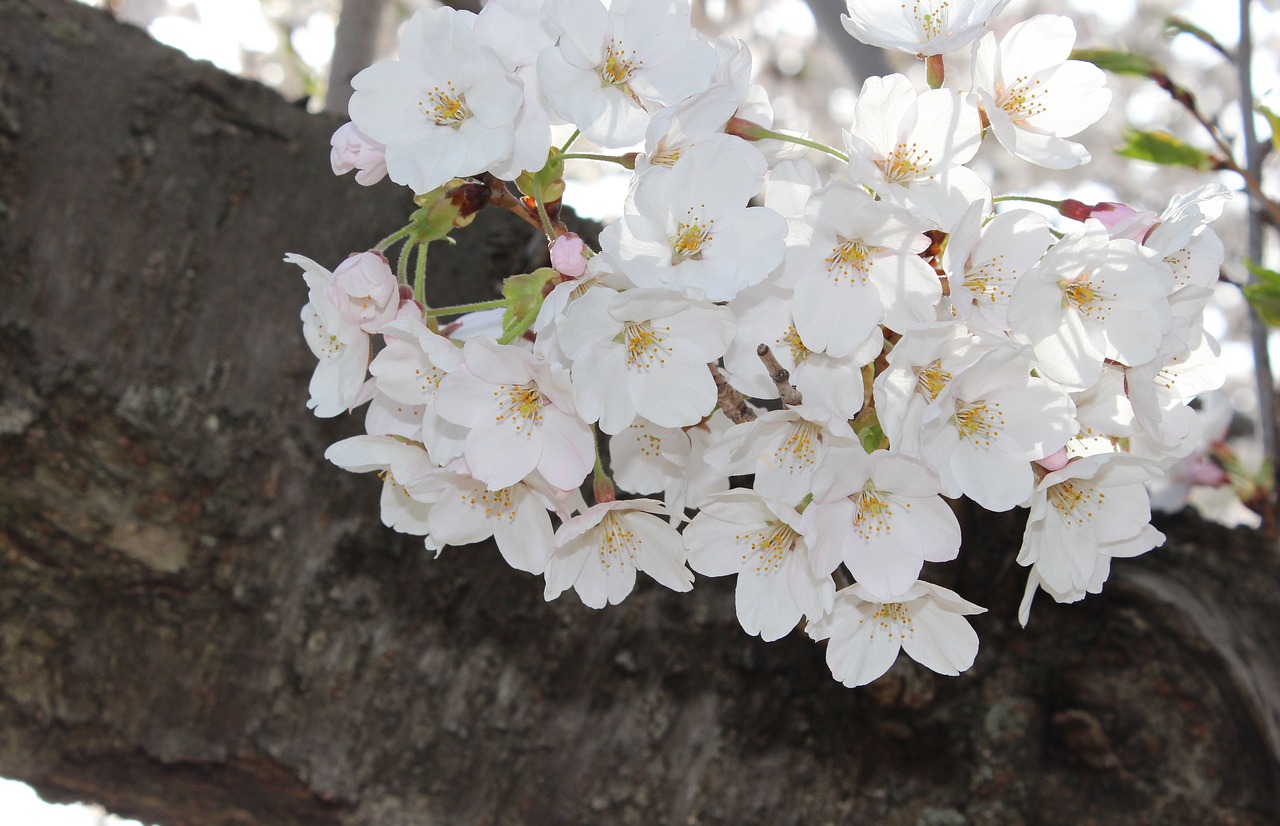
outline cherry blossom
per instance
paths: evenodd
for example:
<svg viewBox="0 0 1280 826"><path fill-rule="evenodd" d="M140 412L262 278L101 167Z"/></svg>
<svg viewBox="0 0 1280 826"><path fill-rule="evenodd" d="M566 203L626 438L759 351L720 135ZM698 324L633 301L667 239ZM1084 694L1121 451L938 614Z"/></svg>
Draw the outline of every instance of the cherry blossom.
<svg viewBox="0 0 1280 826"><path fill-rule="evenodd" d="M689 591L694 580L685 563L686 553L680 533L660 517L669 513L663 503L647 499L597 503L583 513L568 519L555 534L555 553L547 565L545 598L550 601L572 587L586 606L597 609L622 602L634 588L637 571L643 571L664 586L676 591Z"/></svg>
<svg viewBox="0 0 1280 826"><path fill-rule="evenodd" d="M799 530L799 515L791 506L772 501L753 491L730 491L710 497L682 534L689 553L689 565L698 573L710 576L737 575L735 604L739 621L746 633L759 636L766 641L776 640L791 632L803 616L818 618L832 609L836 589L831 576L815 573L808 548Z"/></svg>
<svg viewBox="0 0 1280 826"><path fill-rule="evenodd" d="M972 666L978 650L978 637L964 616L982 613L987 610L963 599L950 590L922 581L918 581L893 600L883 600L858 583L836 593L833 611L808 626L808 633L815 640L829 640L826 659L834 677L848 687L864 685L885 674L903 649L915 661L935 672L946 675L957 675Z"/></svg>

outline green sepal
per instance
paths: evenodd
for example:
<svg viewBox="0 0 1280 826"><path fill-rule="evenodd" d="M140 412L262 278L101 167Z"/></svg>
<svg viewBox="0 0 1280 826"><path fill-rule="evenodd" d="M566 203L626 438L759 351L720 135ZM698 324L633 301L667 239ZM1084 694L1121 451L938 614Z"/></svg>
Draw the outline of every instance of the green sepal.
<svg viewBox="0 0 1280 826"><path fill-rule="evenodd" d="M504 280L502 288L502 295L511 302L504 315L504 334L514 325L528 319L530 324L540 310L544 297L544 290L547 284L559 278L559 273L551 268L541 268L531 273L511 276Z"/></svg>
<svg viewBox="0 0 1280 826"><path fill-rule="evenodd" d="M547 162L542 169L536 172L524 171L515 180L517 188L526 196L537 199L540 190L544 204L560 200L564 192L564 161L558 157L558 152L554 149L549 153Z"/></svg>
<svg viewBox="0 0 1280 826"><path fill-rule="evenodd" d="M1241 289L1246 298L1264 321L1270 326L1280 326L1280 273L1260 266L1245 258L1243 263L1256 280Z"/></svg>
<svg viewBox="0 0 1280 826"><path fill-rule="evenodd" d="M878 420L878 416L874 408L867 407L860 411L850 423L865 451L870 453L887 447L887 439Z"/></svg>
<svg viewBox="0 0 1280 826"><path fill-rule="evenodd" d="M1183 166L1202 171L1209 171L1217 168L1214 159L1206 152L1183 142L1172 134L1165 132L1152 132L1129 127L1122 133L1126 144L1116 152L1119 156L1165 165Z"/></svg>
<svg viewBox="0 0 1280 826"><path fill-rule="evenodd" d="M412 243L427 243L444 239L456 227L466 226L472 221L474 214L463 217L463 206L452 196L455 189L464 183L461 179L454 179L439 187L426 193L415 196L414 201L420 207L409 216L411 229L409 238Z"/></svg>
<svg viewBox="0 0 1280 826"><path fill-rule="evenodd" d="M1100 49L1079 49L1071 52L1071 58L1091 63L1099 68L1116 74L1149 77L1161 70L1158 64L1144 55L1124 51Z"/></svg>

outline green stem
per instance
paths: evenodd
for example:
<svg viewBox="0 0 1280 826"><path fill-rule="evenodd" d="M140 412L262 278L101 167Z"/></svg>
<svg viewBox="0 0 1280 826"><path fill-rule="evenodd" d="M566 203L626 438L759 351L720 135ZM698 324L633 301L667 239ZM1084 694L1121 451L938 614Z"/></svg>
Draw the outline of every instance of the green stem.
<svg viewBox="0 0 1280 826"><path fill-rule="evenodd" d="M1034 196L1024 195L1006 195L993 198L993 202L1020 201L1040 204L1054 208L1055 210L1061 208L1062 202Z"/></svg>
<svg viewBox="0 0 1280 826"><path fill-rule="evenodd" d="M505 329L503 334L498 341L499 344L510 344L520 338L529 328L534 322L538 315L539 309L536 308L523 317L516 319Z"/></svg>
<svg viewBox="0 0 1280 826"><path fill-rule="evenodd" d="M426 313L426 317L435 317L451 315L458 315L473 312L507 307L511 305L511 300L503 298L489 301L435 308L429 309Z"/></svg>
<svg viewBox="0 0 1280 826"><path fill-rule="evenodd" d="M410 233L412 229L412 223L393 233L382 240L373 248L377 251L383 252L393 244Z"/></svg>
<svg viewBox="0 0 1280 826"><path fill-rule="evenodd" d="M849 161L849 157L844 153L824 144L804 138L773 131L760 127L757 133L761 139L772 139L796 144L820 151L830 155L846 163Z"/></svg>
<svg viewBox="0 0 1280 826"><path fill-rule="evenodd" d="M398 259L397 266L397 276L399 284L404 285L408 285L408 261L413 245L407 243L402 245Z"/></svg>
<svg viewBox="0 0 1280 826"><path fill-rule="evenodd" d="M599 444L599 435L598 428L593 425L593 442L595 449L595 461L593 473L593 496L595 505L616 500L616 490L613 482L604 469Z"/></svg>
<svg viewBox="0 0 1280 826"><path fill-rule="evenodd" d="M568 150L581 134L580 130L575 130L566 142L561 146L557 152L558 156L562 157L566 154Z"/></svg>
<svg viewBox="0 0 1280 826"><path fill-rule="evenodd" d="M413 287L413 298L426 309L428 309L425 297L426 281L426 266L428 250L428 242L422 242L417 245L415 276Z"/></svg>
<svg viewBox="0 0 1280 826"><path fill-rule="evenodd" d="M554 241L557 237L557 233L546 210L541 182L535 176L533 186L535 203L542 226L544 232L550 241Z"/></svg>
<svg viewBox="0 0 1280 826"><path fill-rule="evenodd" d="M554 160L578 159L615 163L629 169L634 169L634 159L624 156L617 156L589 153L577 153L559 152L555 155Z"/></svg>

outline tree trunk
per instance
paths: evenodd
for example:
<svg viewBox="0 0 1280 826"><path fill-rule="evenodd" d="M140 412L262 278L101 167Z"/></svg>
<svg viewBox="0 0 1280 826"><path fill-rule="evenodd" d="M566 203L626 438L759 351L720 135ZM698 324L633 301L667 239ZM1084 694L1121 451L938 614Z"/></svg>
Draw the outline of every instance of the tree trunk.
<svg viewBox="0 0 1280 826"><path fill-rule="evenodd" d="M51 0L0 0L0 633L0 774L30 782L49 800L93 799L122 814L164 824L701 823L1075 824L1272 824L1280 817L1280 564L1269 542L1181 517L1163 523L1169 545L1138 560L1120 560L1104 595L1067 607L1041 599L1026 632L1013 619L1025 572L1013 564L1022 516L970 514L962 560L928 574L992 610L974 621L984 645L971 673L941 679L904 661L872 688L849 691L830 679L821 647L800 635L767 645L737 629L730 582L704 579L686 596L644 582L623 605L596 613L569 597L544 605L540 580L507 569L491 544L447 550L438 560L377 522L378 480L344 473L321 458L327 444L359 431L359 420L317 421L303 407L313 360L299 335L304 282L280 256L296 250L331 266L400 225L411 204L389 183L367 190L327 172L327 141L338 120L309 115L267 90L196 63L87 7ZM523 223L488 214L430 257L440 300L478 300L544 250Z"/></svg>

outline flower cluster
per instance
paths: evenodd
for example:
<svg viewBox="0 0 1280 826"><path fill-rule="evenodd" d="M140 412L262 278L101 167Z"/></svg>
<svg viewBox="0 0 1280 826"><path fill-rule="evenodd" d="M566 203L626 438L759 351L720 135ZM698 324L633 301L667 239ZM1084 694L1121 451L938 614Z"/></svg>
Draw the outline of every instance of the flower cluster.
<svg viewBox="0 0 1280 826"><path fill-rule="evenodd" d="M335 443L325 455L338 466L383 478L382 521L435 549L493 538L508 565L543 577L548 601L571 589L591 608L622 602L640 571L677 592L691 589L695 576L737 576L737 616L746 632L775 641L802 623L826 648L833 676L852 687L883 675L901 650L935 672L955 675L974 663L978 639L965 617L985 610L920 577L925 565L957 558L962 530L947 500L964 495L990 511L1030 508L1018 563L1029 568L1022 622L1038 590L1064 603L1101 589L1112 561L1159 545L1145 484L1185 459L1199 441L1191 399L1223 381L1201 317L1224 252L1211 228L1226 192L1213 186L1177 199L1161 214L1070 202L1061 226L1009 203L966 165L987 139L1027 162L1061 170L1089 160L1073 136L1096 120L1111 100L1099 68L1069 59L1076 32L1066 17L1038 15L997 36L986 27L1008 0L850 4L844 27L863 41L925 58L929 89L897 74L865 81L840 149L774 130L767 93L751 81L751 55L737 40L710 41L692 28L686 0L491 0L478 15L446 8L418 12L406 27L399 60L375 65L354 78L350 123L334 136L333 168L369 185L385 175L414 191L418 207L408 226L330 271L296 254L310 290L303 331L317 360L309 406L322 417L366 406L366 434ZM425 246L464 225L485 204L510 209L548 235L550 267L508 279L501 300L433 309L424 291ZM618 220L605 227L594 251L559 221L565 163L618 162L636 173ZM827 177L800 154L810 147L840 160ZM968 73L947 73L949 57L963 50ZM580 135L600 149L613 155L570 151ZM567 124L574 136L555 147L552 127ZM396 269L382 253L403 243ZM730 477L747 475L754 484L731 489ZM592 504L579 492L591 476Z"/></svg>

